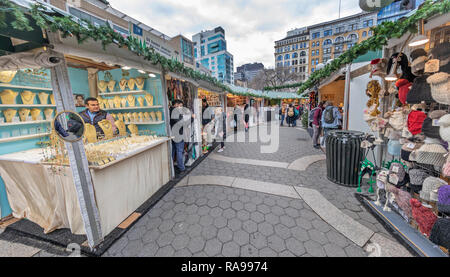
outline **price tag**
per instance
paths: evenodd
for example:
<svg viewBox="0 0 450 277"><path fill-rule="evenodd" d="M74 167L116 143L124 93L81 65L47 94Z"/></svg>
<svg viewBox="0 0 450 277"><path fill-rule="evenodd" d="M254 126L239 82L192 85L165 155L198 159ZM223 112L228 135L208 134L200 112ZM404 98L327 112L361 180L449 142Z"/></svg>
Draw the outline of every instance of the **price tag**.
<svg viewBox="0 0 450 277"><path fill-rule="evenodd" d="M440 126L439 121L439 119L434 119L432 122L432 126L439 127Z"/></svg>
<svg viewBox="0 0 450 277"><path fill-rule="evenodd" d="M412 149L416 148L415 147L415 143L409 143L407 146L407 148Z"/></svg>
<svg viewBox="0 0 450 277"><path fill-rule="evenodd" d="M389 177L389 182L393 184L393 185L397 185L399 180L398 176L395 174L390 174Z"/></svg>
<svg viewBox="0 0 450 277"><path fill-rule="evenodd" d="M399 172L399 166L398 165L394 165L392 168L392 172L397 173Z"/></svg>

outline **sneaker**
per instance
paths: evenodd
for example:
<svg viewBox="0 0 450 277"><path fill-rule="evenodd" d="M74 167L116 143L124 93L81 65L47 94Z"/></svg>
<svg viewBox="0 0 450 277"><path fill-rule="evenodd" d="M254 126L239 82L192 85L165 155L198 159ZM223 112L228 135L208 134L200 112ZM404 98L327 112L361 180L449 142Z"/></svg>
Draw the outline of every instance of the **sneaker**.
<svg viewBox="0 0 450 277"><path fill-rule="evenodd" d="M220 149L216 152L220 153L224 151L224 149L222 148Z"/></svg>

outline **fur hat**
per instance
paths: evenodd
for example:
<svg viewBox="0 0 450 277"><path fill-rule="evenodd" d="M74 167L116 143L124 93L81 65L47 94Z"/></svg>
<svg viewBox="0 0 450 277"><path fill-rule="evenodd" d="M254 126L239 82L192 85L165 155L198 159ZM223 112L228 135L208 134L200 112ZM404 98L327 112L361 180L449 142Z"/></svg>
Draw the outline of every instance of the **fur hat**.
<svg viewBox="0 0 450 277"><path fill-rule="evenodd" d="M439 119L439 129L440 137L445 141L450 141L450 114L446 114Z"/></svg>
<svg viewBox="0 0 450 277"><path fill-rule="evenodd" d="M446 112L448 111L442 110L435 110L431 112L430 112L428 116L432 119L434 120L435 119L439 119L448 113Z"/></svg>
<svg viewBox="0 0 450 277"><path fill-rule="evenodd" d="M408 116L407 125L408 125L408 129L411 133L412 135L416 135L422 132L422 127L423 123L426 118L426 114L424 112L420 111L411 111Z"/></svg>
<svg viewBox="0 0 450 277"><path fill-rule="evenodd" d="M434 74L427 78L427 81L430 85L432 98L437 102L443 104L450 105L450 87L449 82L450 84L449 74L444 72L441 72Z"/></svg>
<svg viewBox="0 0 450 277"><path fill-rule="evenodd" d="M396 86L398 89L398 95L399 99L402 104L406 104L406 99L408 92L409 94L411 84L408 80L404 79L400 79L396 82Z"/></svg>
<svg viewBox="0 0 450 277"><path fill-rule="evenodd" d="M425 136L430 138L441 139L439 132L440 129L439 126L433 126L433 121L431 118L427 117L423 122L422 131L425 135Z"/></svg>
<svg viewBox="0 0 450 277"><path fill-rule="evenodd" d="M441 145L439 144L423 144L418 150L414 150L410 155L410 159L422 164L434 165L435 166L441 167L445 164L446 160L445 156L447 153L446 149Z"/></svg>
<svg viewBox="0 0 450 277"><path fill-rule="evenodd" d="M425 62L428 60L427 53L423 48L419 48L411 52L410 56L411 60L411 65L412 73L417 76L422 74L425 66Z"/></svg>
<svg viewBox="0 0 450 277"><path fill-rule="evenodd" d="M429 177L424 180L422 187L422 191L420 191L420 198L427 201L432 201L430 193L432 193L432 191L437 190L442 186L444 186L448 184L440 178L433 177ZM437 201L437 199L434 200Z"/></svg>
<svg viewBox="0 0 450 277"><path fill-rule="evenodd" d="M437 219L437 217L433 212L432 210L423 206L421 202L416 199L411 199L410 202L412 209L412 215L416 222L418 223L420 231L428 236L429 236L432 228Z"/></svg>
<svg viewBox="0 0 450 277"><path fill-rule="evenodd" d="M407 95L406 102L409 104L418 104L422 102L423 101L428 103L432 103L436 101L431 97L431 88L429 84L427 82L427 75L416 77L409 92Z"/></svg>
<svg viewBox="0 0 450 277"><path fill-rule="evenodd" d="M392 127L393 129L398 130L402 130L403 126L404 127L406 119L404 114L403 111L396 111L390 116L389 121L389 123Z"/></svg>

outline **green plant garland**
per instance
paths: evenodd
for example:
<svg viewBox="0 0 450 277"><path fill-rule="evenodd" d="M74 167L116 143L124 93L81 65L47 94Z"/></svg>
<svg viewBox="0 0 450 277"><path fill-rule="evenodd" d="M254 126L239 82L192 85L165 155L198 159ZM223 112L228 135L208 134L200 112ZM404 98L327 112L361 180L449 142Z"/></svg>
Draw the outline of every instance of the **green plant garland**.
<svg viewBox="0 0 450 277"><path fill-rule="evenodd" d="M249 93L242 93L234 91L213 77L184 66L184 64L175 60L166 58L158 53L152 48L141 42L138 38L130 36L126 38L116 32L109 26L103 26L97 27L90 23L72 16L65 16L58 14L54 15L50 15L47 9L40 3L36 3L31 6L30 14L33 19L40 28L54 32L59 31L61 32L62 37L75 37L80 45L88 39L101 42L104 50L109 44L115 44L120 48L126 48L156 66L160 66L164 71L178 73L186 77L196 80L203 80L227 92L237 95L247 96L270 99L275 98L297 98L297 94L281 94L274 96L264 95L264 93L259 94ZM4 28L9 27L6 22L5 18L5 14L11 12L14 18L10 25L14 29L31 31L34 29L29 25L29 21L25 16L24 11L17 5L7 0L0 0L0 20L0 27Z"/></svg>
<svg viewBox="0 0 450 277"><path fill-rule="evenodd" d="M301 83L272 87L267 87L263 90L274 90L279 89L299 87L298 92L299 94L313 87L322 79L328 77L334 72L338 70L343 66L351 62L360 56L365 54L369 51L374 51L382 49L387 44L389 39L402 37L406 32L416 33L417 29L416 25L418 21L429 18L437 14L444 14L450 12L450 0L442 0L438 1L426 0L414 14L404 20L393 22L387 21L370 29L373 31L373 36L368 39L356 44L337 58L333 60L322 69L316 71L311 74L307 81Z"/></svg>

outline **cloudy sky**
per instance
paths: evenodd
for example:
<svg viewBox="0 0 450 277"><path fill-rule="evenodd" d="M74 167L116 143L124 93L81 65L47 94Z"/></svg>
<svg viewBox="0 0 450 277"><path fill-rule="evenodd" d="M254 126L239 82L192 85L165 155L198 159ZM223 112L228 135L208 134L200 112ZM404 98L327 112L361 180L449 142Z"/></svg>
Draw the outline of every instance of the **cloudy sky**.
<svg viewBox="0 0 450 277"><path fill-rule="evenodd" d="M150 0L109 0L111 6L129 15L155 29L169 36L182 34L189 38L195 33L221 26L225 29L228 51L234 55L234 68L243 64L253 62L263 62L266 67L274 67L274 41L284 38L288 30L338 18L338 12L339 0ZM358 0L342 0L341 7L341 17L350 15L361 11L358 5Z"/></svg>

